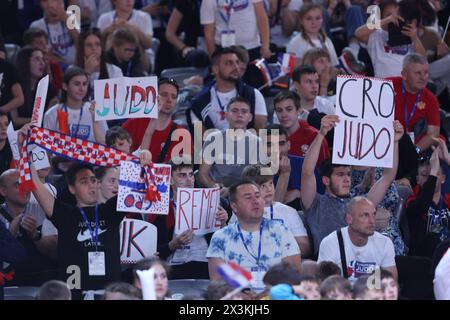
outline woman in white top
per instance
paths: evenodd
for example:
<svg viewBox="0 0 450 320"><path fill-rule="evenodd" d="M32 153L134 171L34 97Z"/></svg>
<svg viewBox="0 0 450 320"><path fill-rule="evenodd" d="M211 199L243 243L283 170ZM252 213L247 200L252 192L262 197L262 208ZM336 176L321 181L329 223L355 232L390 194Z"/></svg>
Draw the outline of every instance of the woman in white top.
<svg viewBox="0 0 450 320"><path fill-rule="evenodd" d="M325 49L329 52L332 65L334 66L339 64L336 52L333 44L329 38L326 35L323 29L323 11L322 6L311 3L307 3L302 6L299 13L300 27L300 33L290 40L285 51L296 56L296 65L301 65L301 59L308 50L315 47L320 47Z"/></svg>
<svg viewBox="0 0 450 320"><path fill-rule="evenodd" d="M53 106L45 113L44 118L43 127L48 129L58 131L79 138L96 142L104 143L106 130L108 129L106 121L94 121L93 113L91 110L91 103L85 101L88 89L88 74L82 69L75 66L71 66L64 73L61 102Z"/></svg>
<svg viewBox="0 0 450 320"><path fill-rule="evenodd" d="M114 78L123 76L121 69L113 64L106 63L103 44L100 30L96 28L91 28L81 33L78 39L75 63L79 67L85 70L90 76L90 95L93 99L94 89L94 81L100 79Z"/></svg>

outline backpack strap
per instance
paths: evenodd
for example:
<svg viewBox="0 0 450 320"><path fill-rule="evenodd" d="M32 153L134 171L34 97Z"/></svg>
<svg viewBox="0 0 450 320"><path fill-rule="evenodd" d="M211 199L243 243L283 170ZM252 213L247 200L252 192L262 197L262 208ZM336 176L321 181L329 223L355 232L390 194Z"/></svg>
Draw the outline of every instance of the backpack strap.
<svg viewBox="0 0 450 320"><path fill-rule="evenodd" d="M337 235L339 246L341 261L341 266L344 278L347 279L349 278L347 267L347 266L344 243L341 229L338 229L337 231Z"/></svg>

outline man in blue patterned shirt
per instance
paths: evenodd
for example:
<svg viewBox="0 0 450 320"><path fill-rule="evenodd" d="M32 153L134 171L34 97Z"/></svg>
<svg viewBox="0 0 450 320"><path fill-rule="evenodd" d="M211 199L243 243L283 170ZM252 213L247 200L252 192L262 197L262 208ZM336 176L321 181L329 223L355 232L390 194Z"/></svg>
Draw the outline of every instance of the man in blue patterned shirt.
<svg viewBox="0 0 450 320"><path fill-rule="evenodd" d="M293 235L281 221L263 219L264 205L264 200L261 196L259 186L249 180L241 180L229 188L230 204L237 218L237 222L231 224L215 232L207 252L210 279L215 280L220 278L216 270L220 264L234 262L252 273L251 289L256 292L264 291L264 285L262 279L267 270L272 266L282 261L288 262L300 272L301 259L299 247Z"/></svg>

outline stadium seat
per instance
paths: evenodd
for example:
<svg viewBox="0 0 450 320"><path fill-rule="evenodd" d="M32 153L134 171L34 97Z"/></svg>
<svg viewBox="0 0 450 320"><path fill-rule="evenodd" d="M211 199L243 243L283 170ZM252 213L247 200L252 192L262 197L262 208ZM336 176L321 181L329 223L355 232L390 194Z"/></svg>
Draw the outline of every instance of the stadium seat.
<svg viewBox="0 0 450 320"><path fill-rule="evenodd" d="M35 300L36 296L37 295L39 291L39 287L5 287L4 290L4 294L5 300Z"/></svg>
<svg viewBox="0 0 450 320"><path fill-rule="evenodd" d="M184 87L183 81L186 79L191 77L195 75L198 75L202 77L206 76L208 70L209 69L205 68L185 67L182 67L178 68L174 68L166 69L161 72L161 77L171 78L175 80L179 84L180 88Z"/></svg>
<svg viewBox="0 0 450 320"><path fill-rule="evenodd" d="M174 298L182 300L185 297L194 299L200 297L205 297L207 292L207 288L210 280L202 279L178 279L176 280L169 280L169 289L170 295Z"/></svg>
<svg viewBox="0 0 450 320"><path fill-rule="evenodd" d="M12 63L14 63L17 54L20 49L20 46L16 44L10 43L6 43L5 45L7 60Z"/></svg>

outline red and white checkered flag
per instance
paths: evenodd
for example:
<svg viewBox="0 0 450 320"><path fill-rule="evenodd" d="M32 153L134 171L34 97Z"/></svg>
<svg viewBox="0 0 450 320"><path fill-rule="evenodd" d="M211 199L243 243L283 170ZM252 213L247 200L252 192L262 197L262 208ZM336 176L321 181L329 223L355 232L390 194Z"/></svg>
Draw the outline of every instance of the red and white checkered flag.
<svg viewBox="0 0 450 320"><path fill-rule="evenodd" d="M35 186L32 181L30 163L27 148L28 144L34 144L39 146L54 154L67 158L92 164L92 165L106 167L120 166L120 162L129 161L139 162L139 158L135 156L107 146L54 131L48 129L36 127L32 127L22 149L22 154L19 163L20 176L19 179L19 192L30 192L34 190ZM147 178L149 191L147 196L153 198L158 196L158 192L155 187L151 178L153 174L152 171L153 165L145 166L145 171Z"/></svg>

